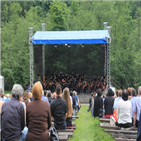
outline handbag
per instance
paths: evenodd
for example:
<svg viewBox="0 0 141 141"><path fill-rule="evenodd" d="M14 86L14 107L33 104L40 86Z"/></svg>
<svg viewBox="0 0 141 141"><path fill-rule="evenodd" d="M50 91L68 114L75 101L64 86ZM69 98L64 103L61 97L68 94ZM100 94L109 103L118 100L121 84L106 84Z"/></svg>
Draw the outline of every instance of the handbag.
<svg viewBox="0 0 141 141"><path fill-rule="evenodd" d="M103 109L101 107L98 112L98 117L101 118L103 117ZM99 105L100 107L100 103L99 101Z"/></svg>
<svg viewBox="0 0 141 141"><path fill-rule="evenodd" d="M49 129L50 133L49 141L59 141L59 136L57 131L55 127L52 127Z"/></svg>
<svg viewBox="0 0 141 141"><path fill-rule="evenodd" d="M103 117L103 109L99 109L99 112L98 117L101 118Z"/></svg>

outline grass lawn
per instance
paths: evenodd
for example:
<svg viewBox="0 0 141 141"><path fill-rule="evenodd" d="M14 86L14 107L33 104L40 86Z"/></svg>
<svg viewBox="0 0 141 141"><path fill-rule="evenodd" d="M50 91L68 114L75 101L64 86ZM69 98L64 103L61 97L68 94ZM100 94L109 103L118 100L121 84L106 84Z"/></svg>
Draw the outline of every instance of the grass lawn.
<svg viewBox="0 0 141 141"><path fill-rule="evenodd" d="M11 94L11 91L9 91L5 90L4 93L7 94Z"/></svg>
<svg viewBox="0 0 141 141"><path fill-rule="evenodd" d="M77 119L73 122L76 122L76 130L74 130L73 137L69 139L71 140L69 141L114 141L114 138L108 133L104 132L104 129L100 127L100 123L98 118L95 118L91 116L91 112L87 112L88 106L83 106L83 104L78 114L79 118L80 119Z"/></svg>

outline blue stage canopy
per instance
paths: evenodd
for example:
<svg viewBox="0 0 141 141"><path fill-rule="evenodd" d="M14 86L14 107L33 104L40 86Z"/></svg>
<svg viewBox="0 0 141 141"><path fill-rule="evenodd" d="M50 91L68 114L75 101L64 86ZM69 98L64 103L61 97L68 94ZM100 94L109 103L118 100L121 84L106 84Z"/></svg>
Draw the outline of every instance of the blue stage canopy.
<svg viewBox="0 0 141 141"><path fill-rule="evenodd" d="M109 30L87 30L85 31L38 31L34 34L32 42L32 44L107 44L107 42L106 38L110 38L108 31Z"/></svg>

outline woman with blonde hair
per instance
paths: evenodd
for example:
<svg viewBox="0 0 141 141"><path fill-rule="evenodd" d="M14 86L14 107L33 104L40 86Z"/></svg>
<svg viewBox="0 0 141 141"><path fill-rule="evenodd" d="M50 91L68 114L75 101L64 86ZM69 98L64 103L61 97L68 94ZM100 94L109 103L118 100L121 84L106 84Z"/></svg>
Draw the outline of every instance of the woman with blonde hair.
<svg viewBox="0 0 141 141"><path fill-rule="evenodd" d="M63 94L62 98L65 100L66 100L67 105L68 109L66 120L67 128L72 128L72 116L73 112L72 105L70 97L70 93L68 88L66 88L63 90Z"/></svg>
<svg viewBox="0 0 141 141"><path fill-rule="evenodd" d="M42 96L42 92L43 90L42 86L40 82L36 82L33 87L32 92L34 99L34 100L27 104L26 115L26 121L28 129L27 138L26 136L26 141L40 141L38 140L44 141L48 141L49 139L49 133L48 131L51 126L51 117L50 108L47 102L42 100L41 101Z"/></svg>
<svg viewBox="0 0 141 141"><path fill-rule="evenodd" d="M33 100L32 95L32 93L30 92L28 92L29 98L31 102Z"/></svg>

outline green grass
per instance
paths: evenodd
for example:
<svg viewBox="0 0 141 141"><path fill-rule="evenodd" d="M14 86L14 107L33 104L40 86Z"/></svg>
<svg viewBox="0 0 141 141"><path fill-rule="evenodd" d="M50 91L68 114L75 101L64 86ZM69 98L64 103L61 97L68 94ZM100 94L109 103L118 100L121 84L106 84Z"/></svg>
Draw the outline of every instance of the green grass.
<svg viewBox="0 0 141 141"><path fill-rule="evenodd" d="M108 133L104 132L104 129L100 127L100 123L98 118L95 118L91 116L91 112L87 112L88 106L83 106L83 104L78 114L79 118L80 119L77 119L73 122L76 122L76 130L74 130L73 137L69 140L72 141L114 141L114 138Z"/></svg>
<svg viewBox="0 0 141 141"><path fill-rule="evenodd" d="M11 94L11 91L9 91L5 90L4 93L7 94Z"/></svg>

